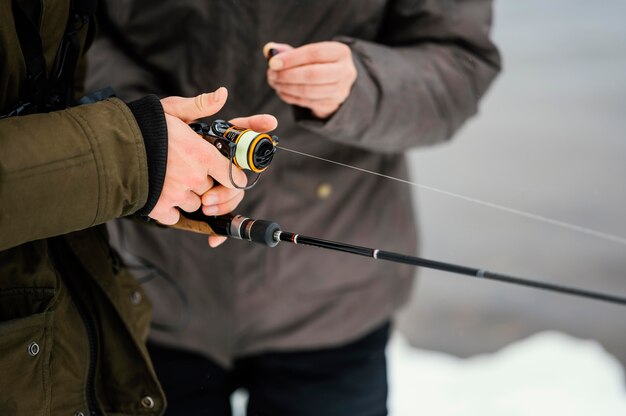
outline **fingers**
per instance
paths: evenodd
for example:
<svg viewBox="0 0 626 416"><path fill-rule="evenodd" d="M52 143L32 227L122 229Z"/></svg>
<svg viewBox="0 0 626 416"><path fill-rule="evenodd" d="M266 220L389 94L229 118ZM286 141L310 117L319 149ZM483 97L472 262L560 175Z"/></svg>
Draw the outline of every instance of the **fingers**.
<svg viewBox="0 0 626 416"><path fill-rule="evenodd" d="M168 97L161 100L162 105L165 113L176 117L188 123L198 119L216 114L222 108L226 102L228 95L226 88L220 86L215 92L201 94L195 97L186 98L182 97Z"/></svg>
<svg viewBox="0 0 626 416"><path fill-rule="evenodd" d="M325 119L334 113L338 108L340 104L336 99L324 99L314 100L302 97L298 97L289 95L288 94L278 93L279 97L284 101L289 104L311 109L311 110L315 116L321 119Z"/></svg>
<svg viewBox="0 0 626 416"><path fill-rule="evenodd" d="M207 175L211 177L224 186L228 188L235 189L235 187L231 182L231 175L233 181L240 187L245 187L247 183L247 178L244 172L242 171L233 164L231 165L230 161L225 157L213 146L209 146L208 149L209 153Z"/></svg>
<svg viewBox="0 0 626 416"><path fill-rule="evenodd" d="M203 206L202 208L204 215L221 215L232 212L244 197L244 192L241 190L231 189L218 185L210 190L201 197ZM227 238L223 236L208 236L208 242L209 246L214 248L225 242Z"/></svg>
<svg viewBox="0 0 626 416"><path fill-rule="evenodd" d="M183 210L187 212L194 212L198 210L202 205L200 197L196 194L192 192L188 192L188 196L184 199L180 201L178 207Z"/></svg>
<svg viewBox="0 0 626 416"><path fill-rule="evenodd" d="M201 196L203 214L208 215L222 215L234 211L235 209L242 200L244 196L243 190L227 188L223 186L216 186Z"/></svg>
<svg viewBox="0 0 626 416"><path fill-rule="evenodd" d="M220 245L227 240L227 237L221 236L209 236L208 239L208 243L210 247L214 248Z"/></svg>
<svg viewBox="0 0 626 416"><path fill-rule="evenodd" d="M267 114L261 114L248 117L241 117L230 120L230 123L240 127L247 128L253 130L257 132L267 132L273 130L277 127L278 123L275 117L271 115Z"/></svg>
<svg viewBox="0 0 626 416"><path fill-rule="evenodd" d="M343 96L342 85L338 83L317 85L303 84L293 84L275 83L273 86L276 91L281 94L297 97L305 97L312 100L331 99L338 100Z"/></svg>
<svg viewBox="0 0 626 416"><path fill-rule="evenodd" d="M214 185L214 179L209 176L206 176L195 179L197 180L190 181L192 186L190 187L190 191L196 195L200 196L210 190Z"/></svg>
<svg viewBox="0 0 626 416"><path fill-rule="evenodd" d="M167 225L172 225L177 223L180 218L180 214L179 210L172 206L162 207L157 206L150 212L149 217L157 221L162 224Z"/></svg>
<svg viewBox="0 0 626 416"><path fill-rule="evenodd" d="M270 86L277 83L290 84L312 84L316 85L333 83L337 82L346 76L343 63L316 63L312 64L278 71L270 69L267 72L267 76Z"/></svg>
<svg viewBox="0 0 626 416"><path fill-rule="evenodd" d="M343 59L346 55L351 53L348 46L339 42L319 42L309 44L290 50L281 53L271 58L268 63L270 68L274 70L283 70L308 65L314 63L326 63L335 62Z"/></svg>
<svg viewBox="0 0 626 416"><path fill-rule="evenodd" d="M264 55L266 59L271 57L270 56L270 50L272 49L279 53L285 52L294 49L291 45L282 43L271 42L267 42L263 47L263 55Z"/></svg>

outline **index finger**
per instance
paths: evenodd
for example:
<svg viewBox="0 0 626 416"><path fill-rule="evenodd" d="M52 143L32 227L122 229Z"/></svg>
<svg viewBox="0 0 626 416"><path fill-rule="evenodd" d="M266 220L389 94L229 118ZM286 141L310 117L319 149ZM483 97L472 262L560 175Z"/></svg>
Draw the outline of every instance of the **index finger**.
<svg viewBox="0 0 626 416"><path fill-rule="evenodd" d="M276 55L269 60L269 67L274 70L282 70L305 65L317 63L324 63L335 62L344 57L346 51L349 47L343 43L326 41L326 42L311 43Z"/></svg>
<svg viewBox="0 0 626 416"><path fill-rule="evenodd" d="M273 130L277 127L278 123L275 117L271 115L267 114L260 114L247 117L241 117L230 120L230 124L231 123L236 126L262 133L268 132Z"/></svg>

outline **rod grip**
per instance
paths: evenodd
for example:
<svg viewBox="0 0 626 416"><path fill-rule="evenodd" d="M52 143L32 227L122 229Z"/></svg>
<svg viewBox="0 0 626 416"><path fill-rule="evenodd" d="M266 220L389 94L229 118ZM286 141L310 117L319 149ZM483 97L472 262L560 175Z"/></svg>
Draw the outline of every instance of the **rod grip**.
<svg viewBox="0 0 626 416"><path fill-rule="evenodd" d="M276 246L279 242L274 236L276 232L280 230L280 226L276 223L271 221L250 219L239 215L237 216L230 214L219 216L205 216L201 210L191 213L181 211L180 221L171 226L174 228L209 235L216 235L229 237L246 240L272 247Z"/></svg>
<svg viewBox="0 0 626 416"><path fill-rule="evenodd" d="M170 226L173 228L212 236L219 235L207 222L195 220L188 218L181 214L180 219L177 223Z"/></svg>
<svg viewBox="0 0 626 416"><path fill-rule="evenodd" d="M205 216L200 208L197 212L190 213L180 210L180 218L178 222L170 227L183 230L214 236L230 236L229 230L231 221L233 217L232 215L214 216Z"/></svg>

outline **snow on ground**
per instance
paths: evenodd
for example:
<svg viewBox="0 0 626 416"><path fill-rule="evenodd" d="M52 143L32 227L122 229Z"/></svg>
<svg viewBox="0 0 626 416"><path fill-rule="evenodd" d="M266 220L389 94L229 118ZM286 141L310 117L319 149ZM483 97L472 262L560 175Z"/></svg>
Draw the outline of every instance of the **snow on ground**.
<svg viewBox="0 0 626 416"><path fill-rule="evenodd" d="M619 362L609 354L596 341L581 340L559 332L543 332L511 344L494 353L463 359L439 352L416 349L410 346L402 335L396 332L391 341L388 348L390 394L389 399L389 416L549 416L557 415L578 416L626 416L626 389L624 383L624 371ZM233 397L234 416L245 416L246 393L239 390Z"/></svg>
<svg viewBox="0 0 626 416"><path fill-rule="evenodd" d="M626 416L626 391L624 383L624 371L619 362L605 351L597 342L579 339L557 332L543 332L509 345L494 354L476 356L468 359L462 359L443 353L412 348L399 333L394 336L388 348L390 389L390 416L446 416L450 415L477 416L526 416L557 415L580 416Z"/></svg>

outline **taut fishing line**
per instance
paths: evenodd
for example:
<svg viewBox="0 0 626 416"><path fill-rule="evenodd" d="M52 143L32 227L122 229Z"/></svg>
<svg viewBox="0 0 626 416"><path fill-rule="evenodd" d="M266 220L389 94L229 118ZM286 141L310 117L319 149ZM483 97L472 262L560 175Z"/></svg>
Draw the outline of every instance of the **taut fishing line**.
<svg viewBox="0 0 626 416"><path fill-rule="evenodd" d="M410 185L418 188L476 204L530 219L547 224L579 233L589 235L597 238L626 246L626 238L617 235L604 232L555 219L502 205L445 190L399 178L394 177L365 169L338 162L280 146L278 149L341 166L358 171L392 180Z"/></svg>

